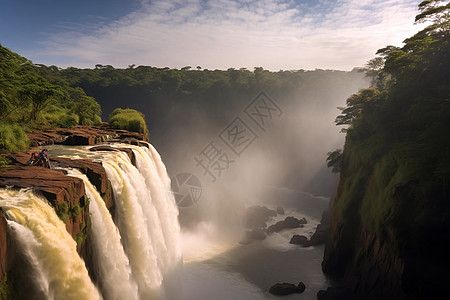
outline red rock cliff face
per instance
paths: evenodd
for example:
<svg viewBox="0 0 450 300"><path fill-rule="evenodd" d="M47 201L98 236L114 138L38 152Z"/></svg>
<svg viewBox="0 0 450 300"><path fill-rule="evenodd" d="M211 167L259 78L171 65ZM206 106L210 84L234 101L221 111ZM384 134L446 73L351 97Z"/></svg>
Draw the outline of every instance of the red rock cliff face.
<svg viewBox="0 0 450 300"><path fill-rule="evenodd" d="M25 188L32 188L34 191L42 193L54 207L60 217L65 222L67 230L78 243L80 252L83 247L83 242L89 231L90 227L89 208L87 204L87 199L85 195L84 183L81 179L67 176L61 172L40 167L33 167L15 166L15 167L0 171L0 187ZM6 234L6 222L2 213L0 217L0 262L2 270L1 277L8 269L10 265L8 259Z"/></svg>
<svg viewBox="0 0 450 300"><path fill-rule="evenodd" d="M81 179L64 175L62 172L40 167L29 167L18 166L6 171L0 171L0 187L4 187L9 186L15 188L31 188L35 191L42 193L57 210L61 208L61 204L66 203L68 207L67 215L69 217L66 222L67 231L74 237L82 231L79 224L89 222L88 212L89 213L86 201L84 184ZM78 205L82 208L81 213L75 216L72 212L73 208Z"/></svg>
<svg viewBox="0 0 450 300"><path fill-rule="evenodd" d="M16 153L5 155L12 160L13 166L0 170L0 187L25 188L31 188L35 191L42 193L55 208L56 212L66 224L66 229L78 243L78 250L89 266L89 248L85 242L90 228L90 223L88 203L85 193L84 184L81 179L65 175L63 172L39 167L25 166L32 152L27 153ZM105 127L76 126L71 129L54 129L42 131L34 131L28 134L33 147L55 144L78 145L92 145L112 138L111 142L119 142L148 147L147 137L142 134L120 130L116 130ZM102 196L108 209L113 213L114 207L114 200L111 185L101 164L87 159L72 160L68 158L50 157L51 163L56 166L77 168L86 175ZM7 222L0 209L0 281L12 265L8 260L8 256L7 233ZM133 161L134 157L131 148L109 148L104 146L92 151L124 151Z"/></svg>
<svg viewBox="0 0 450 300"><path fill-rule="evenodd" d="M333 222L332 227L332 234L335 240L326 245L322 266L325 273L339 277L344 284L349 293L340 298L340 297L329 296L323 299L343 299L347 300L356 299L394 299L399 300L408 298L402 288L402 278L404 274L404 261L395 250L389 237L382 240L378 238L376 234L363 230L353 230L356 228L349 228L344 225Z"/></svg>

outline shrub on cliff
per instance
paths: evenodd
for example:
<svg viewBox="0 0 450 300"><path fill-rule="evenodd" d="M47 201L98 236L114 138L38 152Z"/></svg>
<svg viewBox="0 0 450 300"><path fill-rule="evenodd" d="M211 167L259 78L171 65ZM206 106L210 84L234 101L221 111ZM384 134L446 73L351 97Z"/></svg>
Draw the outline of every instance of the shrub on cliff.
<svg viewBox="0 0 450 300"><path fill-rule="evenodd" d="M146 124L144 115L140 112L136 110L127 108L127 109L116 108L109 116L109 125L117 129L123 129L148 135L148 130Z"/></svg>
<svg viewBox="0 0 450 300"><path fill-rule="evenodd" d="M0 152L3 153L16 152L20 152L28 150L30 143L29 139L26 134L23 128L16 124L4 124L0 123Z"/></svg>

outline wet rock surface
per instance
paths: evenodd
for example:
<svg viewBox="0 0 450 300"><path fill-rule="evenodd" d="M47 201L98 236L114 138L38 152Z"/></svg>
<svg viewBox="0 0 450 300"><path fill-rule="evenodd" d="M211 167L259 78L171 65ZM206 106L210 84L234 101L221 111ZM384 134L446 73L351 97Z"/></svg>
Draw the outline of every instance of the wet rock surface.
<svg viewBox="0 0 450 300"><path fill-rule="evenodd" d="M306 287L304 283L302 282L301 282L297 285L290 283L277 283L274 285L269 289L269 293L279 296L284 296L296 293L303 293Z"/></svg>
<svg viewBox="0 0 450 300"><path fill-rule="evenodd" d="M298 219L294 217L288 216L290 217L286 217L283 221L280 221L275 224L268 227L267 231L270 233L278 232L287 229L300 228L304 226L304 224L308 224L305 218Z"/></svg>
<svg viewBox="0 0 450 300"><path fill-rule="evenodd" d="M262 206L253 206L248 208L247 209L245 217L245 226L250 229L255 228L264 228L267 226L266 224L269 219L277 215L277 211L266 208L268 207Z"/></svg>

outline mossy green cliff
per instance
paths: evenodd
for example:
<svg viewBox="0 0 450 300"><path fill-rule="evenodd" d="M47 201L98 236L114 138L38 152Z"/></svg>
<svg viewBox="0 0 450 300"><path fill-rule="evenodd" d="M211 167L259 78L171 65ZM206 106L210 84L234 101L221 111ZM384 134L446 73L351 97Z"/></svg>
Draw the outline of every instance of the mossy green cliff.
<svg viewBox="0 0 450 300"><path fill-rule="evenodd" d="M441 9L431 11L427 16L433 18L438 14L447 13L446 23L440 23L434 19L434 24L405 41L403 48L389 46L378 51L385 66L377 70L369 70L374 77L374 87L361 91L347 100L347 106L337 120L338 125L348 125L345 145L340 160L340 181L332 213L332 228L331 237L326 247L323 264L324 271L341 279L350 293L345 297L360 299L439 299L450 284L450 261L449 257L450 215L450 35L448 15L450 6L446 5ZM435 1L423 1L420 8L424 14Z"/></svg>

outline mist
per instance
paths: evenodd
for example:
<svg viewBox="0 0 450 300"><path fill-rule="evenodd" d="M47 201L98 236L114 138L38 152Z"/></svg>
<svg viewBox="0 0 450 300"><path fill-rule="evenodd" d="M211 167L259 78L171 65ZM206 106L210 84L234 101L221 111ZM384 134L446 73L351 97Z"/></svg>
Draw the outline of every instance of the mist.
<svg viewBox="0 0 450 300"><path fill-rule="evenodd" d="M151 141L160 152L168 168L169 176L173 179L177 174L188 173L197 177L201 185L201 195L195 204L180 207L180 223L184 229L215 238L234 240L242 235L243 229L241 222L246 207L254 205L277 204L273 190L285 189L292 195L300 193L309 193L329 199L333 197L337 183L337 179L326 166L327 153L341 147L344 142L344 136L333 122L340 111L336 108L344 106L346 99L360 89L368 86L369 82L362 73L348 72L343 76L344 72L331 72L326 76L319 76L306 82L293 90L258 91L253 93L232 95L224 101L218 101L214 98L206 105L200 105L192 96L191 101L172 99L167 104L168 109L158 111L158 122L151 118L154 112L143 109L149 121L150 135ZM280 109L273 109L271 118L266 117L263 129L245 113L246 107L250 105L263 91L270 101ZM252 141L244 142L237 155L225 142L227 131L232 129L236 122L244 123L254 133ZM229 164L227 169L222 161L223 170L219 172L212 167L205 169L197 162L202 159L206 165L205 152L212 151L211 147L228 157Z"/></svg>

